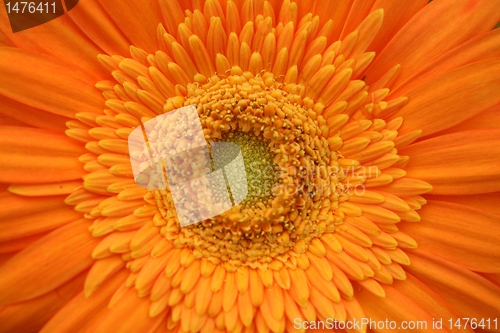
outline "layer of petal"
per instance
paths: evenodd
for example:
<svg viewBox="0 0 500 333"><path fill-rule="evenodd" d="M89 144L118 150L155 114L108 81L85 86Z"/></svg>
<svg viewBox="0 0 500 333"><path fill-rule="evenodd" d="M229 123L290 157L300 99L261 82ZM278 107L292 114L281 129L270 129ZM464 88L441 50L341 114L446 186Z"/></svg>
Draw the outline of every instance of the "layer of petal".
<svg viewBox="0 0 500 333"><path fill-rule="evenodd" d="M80 1L77 6L68 13L71 18L82 31L89 38L104 51L111 55L118 54L127 57L129 48L131 44L118 27L113 22L101 6L97 0L86 0L84 1Z"/></svg>
<svg viewBox="0 0 500 333"><path fill-rule="evenodd" d="M497 9L498 3L494 0L441 0L432 2L420 11L397 33L371 65L366 74L368 83L372 83L383 76L386 72L397 64L401 64L401 70L396 82L402 82L420 70L429 60L439 56L456 46L464 42L492 29L500 19L500 13Z"/></svg>
<svg viewBox="0 0 500 333"><path fill-rule="evenodd" d="M138 298L136 288L130 288L123 296L118 303L103 313L98 325L93 332L98 333L103 333L114 332L118 333L123 332L147 332L156 328L164 318L160 315L154 318L149 318L149 309L151 304L149 298Z"/></svg>
<svg viewBox="0 0 500 333"><path fill-rule="evenodd" d="M11 46L9 47L15 46L12 43L3 32L3 31L0 30L0 46Z"/></svg>
<svg viewBox="0 0 500 333"><path fill-rule="evenodd" d="M479 318L496 318L500 312L500 288L491 282L461 266L450 262L435 255L427 253L421 250L406 250L410 258L412 264L405 269L441 296L453 309L460 317Z"/></svg>
<svg viewBox="0 0 500 333"><path fill-rule="evenodd" d="M423 309L424 309L437 321L441 319L443 320L443 325L449 332L473 332L473 329L462 327L449 327L446 323L450 318L456 320L458 317L457 313L453 312L452 306L443 299L441 297L438 290L434 291L416 278L410 274L406 273L407 279L404 281L395 281L394 286L396 289L416 303ZM428 323L430 328L432 323Z"/></svg>
<svg viewBox="0 0 500 333"><path fill-rule="evenodd" d="M14 256L0 268L0 304L11 304L31 299L42 295L62 285L82 272L92 264L91 252L100 241L92 237L88 231L90 223L86 220L80 220L60 228L39 240Z"/></svg>
<svg viewBox="0 0 500 333"><path fill-rule="evenodd" d="M48 209L34 214L24 215L23 216L0 220L0 242L8 241L53 230L68 223L76 220L82 218L82 214L75 211L72 207L65 204L61 200L61 206L55 209Z"/></svg>
<svg viewBox="0 0 500 333"><path fill-rule="evenodd" d="M388 0L377 0L373 6L373 10L380 8L384 8L384 20L382 26L368 49L369 51L373 51L378 54L402 27L420 10L430 2L427 0L414 0L409 2Z"/></svg>
<svg viewBox="0 0 500 333"><path fill-rule="evenodd" d="M315 14L320 16L320 24L323 25L329 20L331 19L333 23L332 33L331 36L332 40L328 40L331 42L338 40L342 31L345 22L348 16L353 4L354 0L337 1L325 0L317 0L316 3Z"/></svg>
<svg viewBox="0 0 500 333"><path fill-rule="evenodd" d="M161 13L158 1L148 1L146 2L138 1L102 0L98 0L101 5L114 22L133 45L151 53L157 52L158 47L156 37L157 25L162 22Z"/></svg>
<svg viewBox="0 0 500 333"><path fill-rule="evenodd" d="M42 328L45 323L51 319L53 315L81 290L85 276L85 272L72 279L57 289L36 298L23 302L11 305L0 311L0 332L4 333L17 332L37 332Z"/></svg>
<svg viewBox="0 0 500 333"><path fill-rule="evenodd" d="M497 105L477 115L472 118L457 125L440 132L434 134L431 136L437 136L459 132L468 130L489 129L500 128L500 105Z"/></svg>
<svg viewBox="0 0 500 333"><path fill-rule="evenodd" d="M42 233L13 240L5 242L0 243L0 254L7 254L11 253L14 254L19 251L29 246L43 237L49 233L47 231L46 233Z"/></svg>
<svg viewBox="0 0 500 333"><path fill-rule="evenodd" d="M495 284L500 287L500 274L495 274L481 273L480 275L484 277Z"/></svg>
<svg viewBox="0 0 500 333"><path fill-rule="evenodd" d="M4 253L0 254L0 266L1 266L12 258L15 254L15 252L12 252L8 253Z"/></svg>
<svg viewBox="0 0 500 333"><path fill-rule="evenodd" d="M58 18L41 25L19 32L13 33L11 28L7 19L6 7L3 0L1 0L0 11L2 18L0 21L0 29L12 43L18 48L39 54L52 56L57 58L63 63L69 66L77 66L81 69L87 71L87 76L91 76L96 80L106 74L105 70L100 66L96 57L101 51L75 24L68 15L64 15ZM10 66L17 62L9 62Z"/></svg>
<svg viewBox="0 0 500 333"><path fill-rule="evenodd" d="M125 280L130 273L123 269L105 281L100 287L97 293L87 299L82 291L77 295L65 306L50 319L40 332L44 333L78 332L87 322L92 320L99 312L106 311L107 305L111 297Z"/></svg>
<svg viewBox="0 0 500 333"><path fill-rule="evenodd" d="M405 94L410 101L390 118L403 117L404 123L398 131L402 134L417 130L422 130L422 137L444 130L467 120L500 103L500 95L496 92L500 91L500 57L475 63L462 67L431 80Z"/></svg>
<svg viewBox="0 0 500 333"><path fill-rule="evenodd" d="M0 182L24 184L35 184L73 180L81 178L84 172L82 163L78 161L78 157L85 153L85 149L73 140L63 135L39 129L15 127L0 127L0 145L2 149L0 152L0 167L2 171L0 174Z"/></svg>
<svg viewBox="0 0 500 333"><path fill-rule="evenodd" d="M383 325L376 327L379 325L372 325L371 329L375 332L400 332L404 330L405 322L418 322L423 321L427 323L427 328L429 332L439 331L431 329L432 317L429 313L409 297L405 295L394 286L384 285L386 296L382 299L365 290L355 296L362 307L367 317L376 322L383 322L387 320L394 322L396 326L392 329Z"/></svg>
<svg viewBox="0 0 500 333"><path fill-rule="evenodd" d="M33 107L71 118L75 118L75 114L83 110L87 112L101 113L104 99L95 87L95 79L89 76L89 72L69 64L58 62L55 58L45 57L38 54L7 47L0 47L0 54L0 94ZM100 67L97 63L89 67Z"/></svg>
<svg viewBox="0 0 500 333"><path fill-rule="evenodd" d="M83 185L81 179L76 181L62 182L55 183L34 185L32 184L26 185L22 185L16 184L9 186L8 191L15 194L25 196L37 197L50 196L70 194L82 188Z"/></svg>
<svg viewBox="0 0 500 333"><path fill-rule="evenodd" d="M431 200L418 212L422 219L419 223L409 225L403 224L399 226L399 229L417 241L419 249L432 253L469 269L480 272L496 273L500 272L500 233L494 232L500 225L500 218L477 209L462 205Z"/></svg>
<svg viewBox="0 0 500 333"><path fill-rule="evenodd" d="M13 194L8 191L4 191L0 193L0 205L2 208L0 211L0 219L7 220L14 218L37 213L63 207L65 196L55 196L36 198L31 198Z"/></svg>
<svg viewBox="0 0 500 333"><path fill-rule="evenodd" d="M492 193L481 194L471 195L448 195L444 196L436 195L430 196L429 199L436 201L452 203L456 204L463 205L477 209L485 213L500 216L500 212L498 209L498 204L500 201L500 192L496 192Z"/></svg>
<svg viewBox="0 0 500 333"><path fill-rule="evenodd" d="M30 126L25 123L20 121L6 116L0 115L0 126L7 126L24 127L28 127Z"/></svg>
<svg viewBox="0 0 500 333"><path fill-rule="evenodd" d="M400 154L410 156L410 160L405 169L409 177L420 179L430 183L433 187L431 193L443 195L470 194L487 193L500 191L500 129L492 129L488 130L476 130L459 132L429 139L412 145L402 150Z"/></svg>
<svg viewBox="0 0 500 333"><path fill-rule="evenodd" d="M370 10L374 4L376 0L354 0L348 15L344 24L340 39L344 39L347 35L356 29L363 20L370 12Z"/></svg>
<svg viewBox="0 0 500 333"><path fill-rule="evenodd" d="M67 129L66 124L69 118L44 111L27 105L4 96L0 96L0 104L3 106L0 109L0 114L31 126L61 132L61 133Z"/></svg>
<svg viewBox="0 0 500 333"><path fill-rule="evenodd" d="M417 73L405 81L400 83L397 87L393 88L390 95L395 97L404 96L408 92L430 80L452 71L457 68L476 62L500 57L500 30L496 29L479 36L459 45L440 56L427 62Z"/></svg>

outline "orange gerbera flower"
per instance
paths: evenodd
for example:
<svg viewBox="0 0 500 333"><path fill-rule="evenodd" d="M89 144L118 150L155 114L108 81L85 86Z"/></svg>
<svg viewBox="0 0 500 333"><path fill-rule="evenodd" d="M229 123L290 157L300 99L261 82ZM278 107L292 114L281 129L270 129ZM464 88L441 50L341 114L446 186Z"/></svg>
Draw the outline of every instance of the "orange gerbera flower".
<svg viewBox="0 0 500 333"><path fill-rule="evenodd" d="M497 210L500 188L500 30L492 30L500 19L499 0L361 0L330 1L326 0L163 0L143 1L83 0L67 14L38 27L12 34L4 5L0 6L0 98L2 102L0 136L0 332L294 332L317 327L353 331L399 331L406 329L462 331L498 331L500 307L500 215ZM170 190L141 188L133 179L128 138L134 129L163 114L194 104L207 142L227 141L238 145L243 155L249 187L246 199L223 214L181 228ZM146 148L162 150L166 143L153 134Z"/></svg>

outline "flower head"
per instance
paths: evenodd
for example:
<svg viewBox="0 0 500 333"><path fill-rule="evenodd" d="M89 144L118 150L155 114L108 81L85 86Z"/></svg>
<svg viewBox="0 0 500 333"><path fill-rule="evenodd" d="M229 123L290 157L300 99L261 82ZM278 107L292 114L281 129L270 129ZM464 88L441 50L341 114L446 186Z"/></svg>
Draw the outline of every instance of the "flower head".
<svg viewBox="0 0 500 333"><path fill-rule="evenodd" d="M430 330L434 317L453 322L459 317L492 318L499 313L498 218L494 204L500 190L498 96L500 86L499 31L492 29L500 18L491 14L496 1L385 1L360 2L231 0L126 2L82 0L69 14L42 26L14 34L3 28L0 95L6 106L4 126L0 129L3 163L0 179L3 183L0 247L6 261L0 266L0 318L5 331L172 332L291 332L335 322L342 328L360 321L353 329L363 332L375 328L365 321L426 322ZM247 187L245 198L237 201L237 186L217 186L199 177L218 170L216 158L201 163L198 155L177 155L175 165L161 164L160 178L170 178L169 186L152 188L153 175L144 173L134 179L134 159L144 171L150 153L166 158L170 153L191 148L192 130L178 125L176 118L159 117L193 105L207 143L233 143L239 152L214 144L210 152L226 165L240 152L245 166L242 174L224 174L223 181L244 177ZM205 215L192 202L217 202L219 211L224 197L234 203L222 213L187 226L179 221ZM146 133L144 144L128 140L134 130ZM39 30L47 40L36 38Z"/></svg>

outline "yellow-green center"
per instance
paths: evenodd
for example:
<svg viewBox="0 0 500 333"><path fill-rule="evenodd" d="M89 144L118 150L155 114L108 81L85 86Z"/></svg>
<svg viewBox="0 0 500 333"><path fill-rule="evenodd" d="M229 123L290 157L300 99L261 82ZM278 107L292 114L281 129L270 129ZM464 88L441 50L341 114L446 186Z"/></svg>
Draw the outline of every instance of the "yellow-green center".
<svg viewBox="0 0 500 333"><path fill-rule="evenodd" d="M248 208L256 207L257 203L268 204L269 199L275 195L273 188L279 184L279 180L280 168L273 162L276 155L271 152L269 148L269 142L260 137L258 137L251 133L235 132L224 133L221 141L233 143L240 148L244 162L246 175L245 174L248 189L248 193L244 201L240 203L243 207Z"/></svg>

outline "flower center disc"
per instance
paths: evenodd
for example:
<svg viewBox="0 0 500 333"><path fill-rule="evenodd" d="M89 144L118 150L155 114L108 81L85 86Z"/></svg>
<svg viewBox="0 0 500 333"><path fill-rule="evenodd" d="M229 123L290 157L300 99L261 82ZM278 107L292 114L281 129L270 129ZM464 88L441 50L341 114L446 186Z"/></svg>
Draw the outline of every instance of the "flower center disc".
<svg viewBox="0 0 500 333"><path fill-rule="evenodd" d="M197 74L194 83L187 85L187 93L183 105L179 105L179 99L169 99L164 107L167 112L182 106L196 105L206 139L211 142L224 141L237 144L242 151L249 190L245 200L223 214L190 226L180 228L173 222L169 222L164 234L180 246L191 247L196 258L206 258L215 263L222 262L233 266L246 265L253 267L267 268L269 264L279 266L304 252L312 239L334 230L335 212L338 205L337 178L331 176L330 167L336 165L336 159L332 157L326 136L328 132L325 119L315 110L323 106L304 96L304 85L281 83L270 72L261 76L245 72L235 66L228 77L213 76L209 79ZM163 193L156 195L158 205L166 210L163 217L167 220L172 219L173 205L165 191L156 191Z"/></svg>
<svg viewBox="0 0 500 333"><path fill-rule="evenodd" d="M271 198L277 194L272 189L280 183L279 172L279 168L274 162L275 154L270 151L268 140L263 140L252 133L236 132L231 132L222 134L222 141L236 144L241 150L245 168L246 178L248 189L248 193L246 197L240 204L245 208L257 207L257 204L264 205L270 202ZM223 148L218 145L213 148L222 150ZM232 161L222 161L223 166ZM224 152L220 152L216 154L222 157ZM231 192L231 188L227 189Z"/></svg>

